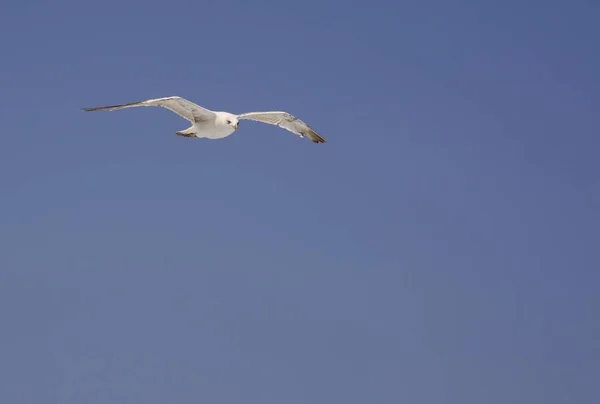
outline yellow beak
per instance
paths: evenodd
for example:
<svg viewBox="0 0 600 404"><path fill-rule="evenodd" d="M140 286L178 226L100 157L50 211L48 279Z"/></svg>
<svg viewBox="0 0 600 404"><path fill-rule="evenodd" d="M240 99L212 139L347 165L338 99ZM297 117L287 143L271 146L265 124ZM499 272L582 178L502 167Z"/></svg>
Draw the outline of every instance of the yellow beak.
<svg viewBox="0 0 600 404"><path fill-rule="evenodd" d="M236 124L235 126L234 124L234 129L237 130L238 130L238 124Z"/></svg>

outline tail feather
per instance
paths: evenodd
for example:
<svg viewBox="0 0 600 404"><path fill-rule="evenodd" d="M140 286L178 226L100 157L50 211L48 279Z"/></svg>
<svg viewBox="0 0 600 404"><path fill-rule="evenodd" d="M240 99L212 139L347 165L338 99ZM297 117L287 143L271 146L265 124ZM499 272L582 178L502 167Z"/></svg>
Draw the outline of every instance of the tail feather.
<svg viewBox="0 0 600 404"><path fill-rule="evenodd" d="M177 135L185 137L193 138L197 137L196 132L196 130L194 126L191 126L191 127L181 131L175 132L176 134Z"/></svg>

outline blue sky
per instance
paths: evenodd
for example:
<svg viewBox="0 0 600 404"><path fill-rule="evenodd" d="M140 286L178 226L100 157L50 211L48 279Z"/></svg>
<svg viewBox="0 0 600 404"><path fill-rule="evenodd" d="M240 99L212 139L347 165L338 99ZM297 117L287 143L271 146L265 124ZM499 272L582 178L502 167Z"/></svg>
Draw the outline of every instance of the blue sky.
<svg viewBox="0 0 600 404"><path fill-rule="evenodd" d="M466 1L274 2L147 1L126 2L4 2L0 8L0 373L0 402L7 403L343 403L597 403L600 399L600 312L600 219L600 99L599 6L590 1ZM166 109L144 108L88 114L79 108L168 96L179 95L211 109L238 112L283 109L308 122L330 142L319 146L270 125L243 121L235 135L218 141L184 139L173 134L188 123Z"/></svg>

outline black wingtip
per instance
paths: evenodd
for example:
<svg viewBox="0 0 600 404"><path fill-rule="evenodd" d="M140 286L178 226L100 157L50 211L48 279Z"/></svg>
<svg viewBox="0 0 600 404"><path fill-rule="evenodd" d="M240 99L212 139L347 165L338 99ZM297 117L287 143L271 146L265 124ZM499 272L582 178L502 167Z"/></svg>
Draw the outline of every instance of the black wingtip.
<svg viewBox="0 0 600 404"><path fill-rule="evenodd" d="M315 138L314 138L311 140L315 143L327 143L327 140L319 135L315 133Z"/></svg>
<svg viewBox="0 0 600 404"><path fill-rule="evenodd" d="M327 140L319 135L318 133L311 128L309 128L309 129L304 135L310 139L313 143L327 143Z"/></svg>

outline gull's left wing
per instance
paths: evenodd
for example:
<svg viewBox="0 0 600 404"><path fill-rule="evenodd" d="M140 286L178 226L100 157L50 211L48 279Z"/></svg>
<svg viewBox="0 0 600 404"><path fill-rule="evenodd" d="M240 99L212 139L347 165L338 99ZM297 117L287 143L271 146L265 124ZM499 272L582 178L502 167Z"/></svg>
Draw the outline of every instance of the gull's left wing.
<svg viewBox="0 0 600 404"><path fill-rule="evenodd" d="M276 125L293 133L302 138L306 137L315 143L326 143L327 141L303 121L286 112L278 111L268 111L264 112L254 112L244 113L237 116L241 121L241 119L257 121L274 125Z"/></svg>
<svg viewBox="0 0 600 404"><path fill-rule="evenodd" d="M115 110L132 107L147 106L157 106L166 108L186 119L192 123L210 120L215 118L216 114L212 111L202 107L186 99L176 96L172 96L170 97L166 97L125 104L107 106L90 108L83 108L84 111Z"/></svg>

